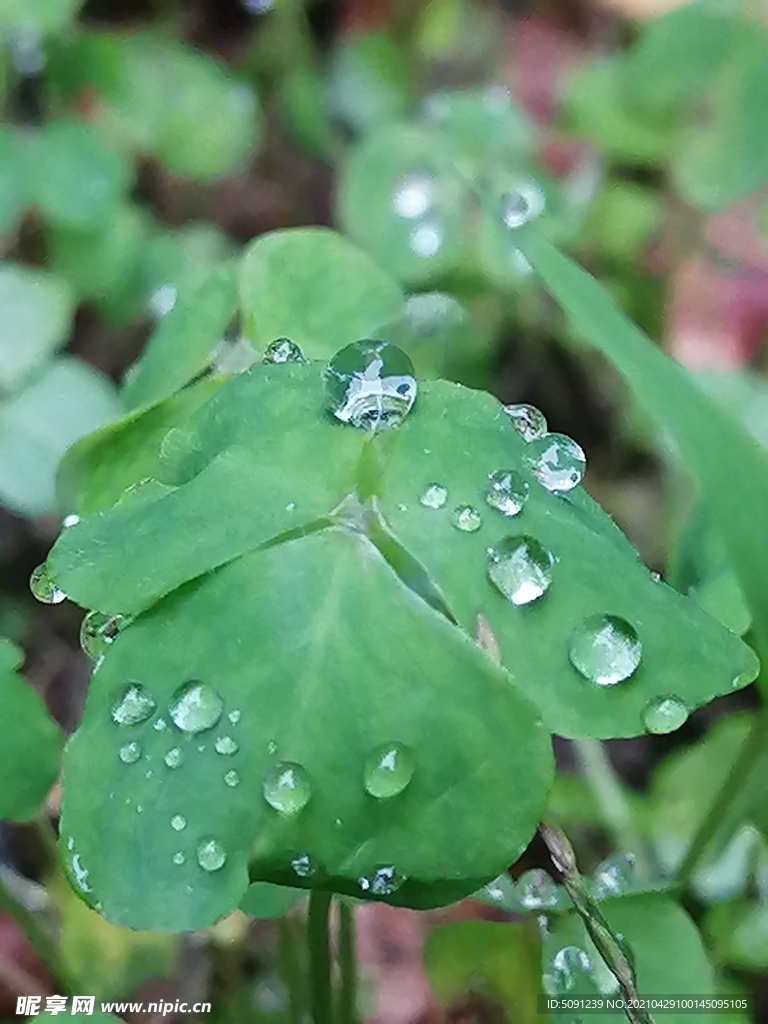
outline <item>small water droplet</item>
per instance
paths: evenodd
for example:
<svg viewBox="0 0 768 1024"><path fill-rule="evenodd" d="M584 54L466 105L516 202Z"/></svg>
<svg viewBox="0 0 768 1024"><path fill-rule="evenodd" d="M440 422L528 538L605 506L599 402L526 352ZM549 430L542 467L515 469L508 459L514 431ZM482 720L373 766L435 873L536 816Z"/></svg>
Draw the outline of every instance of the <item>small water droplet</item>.
<svg viewBox="0 0 768 1024"><path fill-rule="evenodd" d="M69 837L66 842L66 847L68 851L72 851L74 848L74 842L73 838Z"/></svg>
<svg viewBox="0 0 768 1024"><path fill-rule="evenodd" d="M487 504L508 517L513 517L521 511L527 499L529 491L529 485L520 474L513 470L499 470L489 474L485 497Z"/></svg>
<svg viewBox="0 0 768 1024"><path fill-rule="evenodd" d="M237 742L227 734L216 739L214 746L216 752L222 755L234 755L239 749Z"/></svg>
<svg viewBox="0 0 768 1024"><path fill-rule="evenodd" d="M164 719L160 718L153 723L153 729L158 732L163 731L167 728L167 724Z"/></svg>
<svg viewBox="0 0 768 1024"><path fill-rule="evenodd" d="M296 503L294 502L290 502L286 504L285 509L287 512L291 512L295 511L296 507Z"/></svg>
<svg viewBox="0 0 768 1024"><path fill-rule="evenodd" d="M433 222L426 222L415 226L410 235L410 247L414 255L422 259L432 259L439 253L443 243L443 232L439 225Z"/></svg>
<svg viewBox="0 0 768 1024"><path fill-rule="evenodd" d="M70 867L77 887L84 893L89 893L93 890L88 881L89 871L83 867L79 854L73 854L70 861Z"/></svg>
<svg viewBox="0 0 768 1024"><path fill-rule="evenodd" d="M520 906L524 909L530 911L537 911L553 909L557 908L559 901L557 886L547 872L541 869L531 869L520 876L515 887Z"/></svg>
<svg viewBox="0 0 768 1024"><path fill-rule="evenodd" d="M225 784L230 787L235 787L239 784L240 780L238 772L234 770L229 770L223 776Z"/></svg>
<svg viewBox="0 0 768 1024"><path fill-rule="evenodd" d="M242 712L238 709L234 709L228 713L228 719L232 724L236 724L240 721Z"/></svg>
<svg viewBox="0 0 768 1024"><path fill-rule="evenodd" d="M548 429L547 422L543 414L534 406L524 403L504 406L503 409L517 433L527 442L539 439L547 434Z"/></svg>
<svg viewBox="0 0 768 1024"><path fill-rule="evenodd" d="M186 818L182 815L176 813L170 820L171 827L176 831L181 831L187 826L187 822Z"/></svg>
<svg viewBox="0 0 768 1024"><path fill-rule="evenodd" d="M370 873L357 879L360 889L373 895L389 895L395 892L401 887L405 880L404 876L400 875L393 866L381 866Z"/></svg>
<svg viewBox="0 0 768 1024"><path fill-rule="evenodd" d="M292 869L297 876L303 878L313 876L316 872L316 867L311 857L306 854L301 854L291 860L290 864Z"/></svg>
<svg viewBox="0 0 768 1024"><path fill-rule="evenodd" d="M518 279L530 276L533 272L533 267L521 249L515 247L510 250L509 264L512 275Z"/></svg>
<svg viewBox="0 0 768 1024"><path fill-rule="evenodd" d="M226 861L226 852L223 846L218 840L213 837L209 837L202 840L198 846L197 851L197 859L198 863L202 869L208 872L213 872L222 868Z"/></svg>
<svg viewBox="0 0 768 1024"><path fill-rule="evenodd" d="M186 859L184 853L181 851L177 851L172 858L172 862L176 865L180 865L184 864Z"/></svg>
<svg viewBox="0 0 768 1024"><path fill-rule="evenodd" d="M397 742L389 742L378 747L367 759L364 770L364 786L367 792L378 799L389 799L401 793L410 782L414 771L414 761L412 753L406 746Z"/></svg>
<svg viewBox="0 0 768 1024"><path fill-rule="evenodd" d="M270 740L267 745L268 754L273 755L277 752L277 744L272 740Z"/></svg>
<svg viewBox="0 0 768 1024"><path fill-rule="evenodd" d="M157 288L150 298L149 303L150 310L155 317L160 318L164 316L174 308L178 297L177 290L172 284L163 284Z"/></svg>
<svg viewBox="0 0 768 1024"><path fill-rule="evenodd" d="M572 633L569 648L569 657L572 664L587 680L601 686L612 686L630 678L640 664L642 651L642 645L633 626L619 616L599 614L587 617Z"/></svg>
<svg viewBox="0 0 768 1024"><path fill-rule="evenodd" d="M631 891L635 877L635 857L629 853L617 853L603 860L595 870L590 887L593 898L600 899L626 894Z"/></svg>
<svg viewBox="0 0 768 1024"><path fill-rule="evenodd" d="M405 175L399 184L395 193L392 206L396 215L404 219L411 220L424 216L433 204L434 180L425 172L413 171Z"/></svg>
<svg viewBox="0 0 768 1024"><path fill-rule="evenodd" d="M173 697L169 712L172 721L181 731L191 734L196 734L213 728L220 720L223 708L223 701L215 688L203 682L193 680L185 683L177 689Z"/></svg>
<svg viewBox="0 0 768 1024"><path fill-rule="evenodd" d="M536 478L547 490L555 492L565 492L571 490L581 482L586 466L586 457L582 449L573 439L561 434L546 434L544 437L531 441L525 455L526 460Z"/></svg>
<svg viewBox="0 0 768 1024"><path fill-rule="evenodd" d="M548 589L552 580L552 556L537 540L528 536L516 536L506 538L493 547L488 549L487 558L487 572L490 580L503 596L516 605L527 605L540 598Z"/></svg>
<svg viewBox="0 0 768 1024"><path fill-rule="evenodd" d="M127 625L127 618L121 615L109 615L96 611L91 611L83 619L80 630L80 645L85 654L93 660L105 654L109 646L114 641L121 629Z"/></svg>
<svg viewBox="0 0 768 1024"><path fill-rule="evenodd" d="M501 202L501 217L505 225L511 229L519 228L538 216L543 212L545 204L544 194L541 188L532 178L520 178L503 196Z"/></svg>
<svg viewBox="0 0 768 1024"><path fill-rule="evenodd" d="M689 709L683 701L674 696L663 696L650 701L644 710L642 718L644 726L649 733L658 734L666 734L677 730L687 721L689 714Z"/></svg>
<svg viewBox="0 0 768 1024"><path fill-rule="evenodd" d="M662 577L660 573L653 571L651 571L650 575L653 582L658 583L662 582Z"/></svg>
<svg viewBox="0 0 768 1024"><path fill-rule="evenodd" d="M140 684L135 682L128 684L119 701L114 704L111 710L112 719L117 725L128 726L140 724L150 718L156 709L156 702L150 691Z"/></svg>
<svg viewBox="0 0 768 1024"><path fill-rule="evenodd" d="M62 523L62 528L66 529L76 525L80 522L80 516L76 514L69 514L63 518Z"/></svg>
<svg viewBox="0 0 768 1024"><path fill-rule="evenodd" d="M419 499L422 506L432 509L441 509L446 505L448 494L447 488L441 484L437 483L431 483L426 486Z"/></svg>
<svg viewBox="0 0 768 1024"><path fill-rule="evenodd" d="M119 751L119 755L120 759L123 763L130 764L134 763L139 760L141 753L141 746L136 742L131 742L122 746Z"/></svg>
<svg viewBox="0 0 768 1024"><path fill-rule="evenodd" d="M183 750L179 747L174 747L165 754L164 761L167 767L174 769L180 767L183 762Z"/></svg>
<svg viewBox="0 0 768 1024"><path fill-rule="evenodd" d="M284 815L289 816L299 813L309 801L311 794L311 786L308 773L302 766L293 762L280 762L269 770L263 784L263 793L266 800L275 810Z"/></svg>
<svg viewBox="0 0 768 1024"><path fill-rule="evenodd" d="M588 992L593 990L594 984L593 978L594 970L592 963L585 951L578 946L566 946L557 951L543 973L543 986L546 993L550 995L561 995L584 991Z"/></svg>
<svg viewBox="0 0 768 1024"><path fill-rule="evenodd" d="M371 430L387 429L399 424L409 412L416 398L417 386L413 364L405 352L395 346L380 341L362 340L347 346L335 354L325 370L324 379L329 409L337 419L362 429Z"/></svg>
<svg viewBox="0 0 768 1024"><path fill-rule="evenodd" d="M407 507L404 503L400 503L396 506L400 512L407 512Z"/></svg>
<svg viewBox="0 0 768 1024"><path fill-rule="evenodd" d="M300 348L295 342L287 338L279 338L269 344L264 352L263 358L263 362L267 364L301 363L305 363L306 361Z"/></svg>
<svg viewBox="0 0 768 1024"><path fill-rule="evenodd" d="M42 564L33 571L30 578L30 589L34 597L42 603L49 604L58 604L62 602L66 599L66 594L56 586L45 564Z"/></svg>
<svg viewBox="0 0 768 1024"><path fill-rule="evenodd" d="M136 809L136 813L143 813L143 806L141 805L137 805Z"/></svg>
<svg viewBox="0 0 768 1024"><path fill-rule="evenodd" d="M471 505L460 505L455 508L452 514L451 519L452 523L458 530L468 533L473 533L478 531L482 524L482 519L479 511Z"/></svg>

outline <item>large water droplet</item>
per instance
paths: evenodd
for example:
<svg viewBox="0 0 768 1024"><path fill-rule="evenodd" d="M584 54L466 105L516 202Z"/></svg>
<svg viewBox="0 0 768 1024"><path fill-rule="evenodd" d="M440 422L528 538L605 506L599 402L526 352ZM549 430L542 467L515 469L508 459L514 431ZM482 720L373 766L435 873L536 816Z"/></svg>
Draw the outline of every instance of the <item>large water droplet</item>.
<svg viewBox="0 0 768 1024"><path fill-rule="evenodd" d="M224 774L223 778L226 785L233 788L239 785L240 780L238 772L234 770L229 770Z"/></svg>
<svg viewBox="0 0 768 1024"><path fill-rule="evenodd" d="M302 878L309 877L316 874L317 869L314 861L308 854L300 854L292 859L290 863L292 870L297 876Z"/></svg>
<svg viewBox="0 0 768 1024"><path fill-rule="evenodd" d="M381 866L368 874L359 878L358 883L360 889L373 895L389 895L397 891L405 881L405 877L400 875L393 866Z"/></svg>
<svg viewBox="0 0 768 1024"><path fill-rule="evenodd" d="M513 470L498 470L489 475L485 496L487 504L508 517L513 517L521 511L527 499L529 491L529 485L520 474Z"/></svg>
<svg viewBox="0 0 768 1024"><path fill-rule="evenodd" d="M177 814L170 819L171 826L176 832L181 831L186 827L187 823L186 819L183 815Z"/></svg>
<svg viewBox="0 0 768 1024"><path fill-rule="evenodd" d="M214 746L216 752L222 755L234 755L239 749L237 742L227 734L216 739Z"/></svg>
<svg viewBox="0 0 768 1024"><path fill-rule="evenodd" d="M447 501L448 495L447 488L441 484L437 483L431 483L426 486L419 499L422 506L433 509L440 509L444 507Z"/></svg>
<svg viewBox="0 0 768 1024"><path fill-rule="evenodd" d="M473 533L478 531L482 524L482 519L479 511L471 505L461 505L456 507L452 513L451 520L453 524L458 530L468 533Z"/></svg>
<svg viewBox="0 0 768 1024"><path fill-rule="evenodd" d="M643 723L647 731L654 734L665 734L675 731L685 723L689 715L689 710L686 704L676 696L664 696L652 700L646 707L642 716Z"/></svg>
<svg viewBox="0 0 768 1024"><path fill-rule="evenodd" d="M531 869L520 876L515 887L515 892L520 905L524 909L530 911L552 910L558 907L559 897L556 884L546 871L539 869Z"/></svg>
<svg viewBox="0 0 768 1024"><path fill-rule="evenodd" d="M630 892L634 883L636 869L634 856L629 853L617 853L605 859L599 864L595 870L590 887L593 898L600 899L621 895Z"/></svg>
<svg viewBox="0 0 768 1024"><path fill-rule="evenodd" d="M443 233L441 227L436 222L425 222L414 227L410 236L410 247L413 254L422 259L432 259L439 253L443 243Z"/></svg>
<svg viewBox="0 0 768 1024"><path fill-rule="evenodd" d="M543 986L546 993L553 996L574 993L588 993L594 990L594 970L591 960L584 950L576 946L565 946L556 952L543 974Z"/></svg>
<svg viewBox="0 0 768 1024"><path fill-rule="evenodd" d="M197 859L198 863L202 869L208 872L213 872L222 868L226 861L226 852L223 846L218 840L213 837L208 837L200 842L197 849Z"/></svg>
<svg viewBox="0 0 768 1024"><path fill-rule="evenodd" d="M429 209L433 201L434 181L430 176L422 172L414 171L405 175L398 186L393 199L393 209L396 215L404 219L412 220L422 217Z"/></svg>
<svg viewBox="0 0 768 1024"><path fill-rule="evenodd" d="M57 604L63 602L66 598L66 594L56 586L50 574L46 565L42 564L33 571L30 578L30 589L34 597L39 601L46 604Z"/></svg>
<svg viewBox="0 0 768 1024"><path fill-rule="evenodd" d="M527 442L536 440L547 434L548 429L547 422L543 414L534 406L522 403L504 406L503 408L516 432Z"/></svg>
<svg viewBox="0 0 768 1024"><path fill-rule="evenodd" d="M411 409L417 395L417 385L411 360L402 350L385 342L365 340L349 345L337 352L327 366L324 377L329 409L337 419L362 429L371 430L387 429L400 423Z"/></svg>
<svg viewBox="0 0 768 1024"><path fill-rule="evenodd" d="M116 724L123 726L137 725L147 720L156 710L156 701L148 689L138 683L129 683L118 702L114 704L111 710L111 717Z"/></svg>
<svg viewBox="0 0 768 1024"><path fill-rule="evenodd" d="M193 735L213 728L220 720L223 708L223 702L217 690L208 684L196 680L192 680L184 684L175 691L169 711L172 722L182 731Z"/></svg>
<svg viewBox="0 0 768 1024"><path fill-rule="evenodd" d="M544 437L531 441L525 455L526 460L536 478L547 490L555 492L565 492L571 490L581 482L586 466L586 457L582 449L573 439L561 434L546 434Z"/></svg>
<svg viewBox="0 0 768 1024"><path fill-rule="evenodd" d="M287 338L279 338L269 344L264 352L263 358L263 362L267 364L301 363L305 363L306 361L300 348L295 342Z"/></svg>
<svg viewBox="0 0 768 1024"><path fill-rule="evenodd" d="M183 762L183 750L179 747L174 747L165 754L164 761L167 767L174 769L180 767Z"/></svg>
<svg viewBox="0 0 768 1024"><path fill-rule="evenodd" d="M119 632L127 623L126 617L119 615L109 615L96 611L91 611L83 619L80 630L80 644L82 649L87 656L94 660L105 654L109 646L117 636Z"/></svg>
<svg viewBox="0 0 768 1024"><path fill-rule="evenodd" d="M572 664L587 680L601 686L611 686L626 680L634 673L641 661L642 646L634 627L618 616L598 614L588 617L574 631L570 639L569 656Z"/></svg>
<svg viewBox="0 0 768 1024"><path fill-rule="evenodd" d="M412 778L414 770L414 761L412 753L406 746L397 742L389 742L377 748L370 756L366 762L364 770L364 787L371 795L379 799L386 799L396 796L406 788Z"/></svg>
<svg viewBox="0 0 768 1024"><path fill-rule="evenodd" d="M309 776L305 769L300 765L293 762L280 762L269 770L263 784L263 793L266 800L275 810L284 815L290 816L299 813L311 798L311 786Z"/></svg>
<svg viewBox="0 0 768 1024"><path fill-rule="evenodd" d="M120 760L124 763L129 764L135 763L141 756L141 750L140 745L136 742L131 742L122 746L119 751Z"/></svg>
<svg viewBox="0 0 768 1024"><path fill-rule="evenodd" d="M519 228L542 213L544 209L545 201L544 194L540 186L531 178L520 178L511 189L504 194L501 201L501 217L505 225L511 229Z"/></svg>
<svg viewBox="0 0 768 1024"><path fill-rule="evenodd" d="M506 538L487 551L487 569L488 577L501 594L516 605L526 605L540 598L549 588L552 578L552 558L548 551L536 540L528 536L517 536Z"/></svg>

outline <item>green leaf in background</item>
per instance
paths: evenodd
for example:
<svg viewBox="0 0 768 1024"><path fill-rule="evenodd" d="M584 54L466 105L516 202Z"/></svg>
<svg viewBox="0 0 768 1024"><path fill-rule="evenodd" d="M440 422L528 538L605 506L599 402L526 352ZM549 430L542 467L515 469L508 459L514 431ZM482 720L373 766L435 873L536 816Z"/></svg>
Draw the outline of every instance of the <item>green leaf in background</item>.
<svg viewBox="0 0 768 1024"><path fill-rule="evenodd" d="M242 899L239 908L242 912L260 920L268 920L281 917L293 906L307 894L305 890L284 886L280 886L265 882L255 882L250 885Z"/></svg>
<svg viewBox="0 0 768 1024"><path fill-rule="evenodd" d="M163 401L117 420L87 435L69 449L60 463L57 476L57 491L61 508L82 516L110 508L118 502L128 489L144 483L161 475L160 448L162 440L172 428L184 427L192 413L211 397L224 383L223 378L207 378Z"/></svg>
<svg viewBox="0 0 768 1024"><path fill-rule="evenodd" d="M607 900L601 903L600 909L613 933L622 935L629 948L637 981L636 990L642 995L696 995L704 997L714 995L716 990L713 972L696 926L683 909L666 896L657 894L644 894ZM573 914L556 921L543 942L543 967L544 989L550 995L621 995L618 982L604 963L588 937L582 921ZM575 958L562 955L568 949L586 954L590 967L580 971L569 969ZM686 1024L690 1019L690 1011L668 1011L663 1016L672 1024ZM600 1015L612 1024L624 1024L626 1018L621 1010ZM703 1022L711 1020L709 1014L702 1012L696 1015Z"/></svg>
<svg viewBox="0 0 768 1024"><path fill-rule="evenodd" d="M382 33L373 33L348 40L334 50L326 87L327 105L332 116L344 121L356 132L361 133L384 122L396 119L406 112L414 97L414 86L407 56L393 39Z"/></svg>
<svg viewBox="0 0 768 1024"><path fill-rule="evenodd" d="M178 932L208 924L241 902L250 877L292 885L325 885L353 895L408 900L409 887L451 882L472 892L477 877L489 877L516 858L529 841L546 797L552 766L549 740L532 706L475 643L403 585L369 540L336 528L252 552L179 591L130 624L112 644L90 693L82 725L67 746L62 828L64 856L79 858L76 875L112 922ZM396 742L404 759L402 791L379 800L368 791L371 756ZM178 689L192 679L202 681L204 716L193 723L178 705ZM142 686L144 710L121 726L113 719L129 687ZM285 805L278 779L289 766L298 782ZM454 842L458 820L462 821L462 843ZM138 886L147 898L136 904Z"/></svg>
<svg viewBox="0 0 768 1024"><path fill-rule="evenodd" d="M356 247L332 231L322 228L305 228L276 231L260 236L246 251L242 259L240 274L240 291L245 335L260 351L278 337L289 337L297 343L308 358L328 358L344 345L369 336L376 327L398 316L403 309L404 297L396 281Z"/></svg>
<svg viewBox="0 0 768 1024"><path fill-rule="evenodd" d="M119 408L114 387L105 377L82 362L66 355L52 361L21 390L0 403L0 501L19 514L37 515L56 511L55 474L60 459L69 445L116 416Z"/></svg>
<svg viewBox="0 0 768 1024"><path fill-rule="evenodd" d="M768 653L768 548L763 510L768 506L768 457L735 419L703 393L683 368L666 358L618 309L592 277L529 228L519 232L519 244L544 283L568 317L576 334L585 342L599 349L620 373L641 404L673 438L683 462L699 484L702 495L728 550L731 561L752 611L760 650Z"/></svg>
<svg viewBox="0 0 768 1024"><path fill-rule="evenodd" d="M4 126L0 126L0 235L7 233L15 226L29 202L27 174L24 142L18 133ZM0 98L3 90L0 86Z"/></svg>
<svg viewBox="0 0 768 1024"><path fill-rule="evenodd" d="M706 916L703 927L708 942L720 962L750 971L760 972L768 968L768 907L764 898L757 903L743 899L727 901L713 905Z"/></svg>
<svg viewBox="0 0 768 1024"><path fill-rule="evenodd" d="M69 229L93 229L106 225L114 215L128 187L130 172L122 157L104 142L96 128L90 124L77 121L57 120L40 127L33 149L34 180L32 186L33 198L44 218Z"/></svg>
<svg viewBox="0 0 768 1024"><path fill-rule="evenodd" d="M503 662L521 688L540 707L547 726L559 735L603 737L632 736L645 731L645 714L657 699L674 695L690 710L732 689L736 677L754 678L757 668L752 650L701 611L697 604L652 578L632 547L600 508L580 488L560 496L543 489L525 464L526 446L495 398L443 382L422 386L416 406L392 437L391 450L378 491L381 513L395 536L424 567L462 628L474 636L478 614L485 617L498 642ZM631 678L612 686L595 685L578 673L569 660L570 638L587 616L615 614L634 626L642 645L641 664ZM516 607L488 582L487 550L508 537L529 536L542 545L552 558L551 586L540 600ZM507 470L518 473L530 492L521 512L511 519L487 504L488 474ZM480 523L472 533L456 527L456 516L464 505L478 510ZM432 483L447 489L443 506L435 509L420 500Z"/></svg>
<svg viewBox="0 0 768 1024"><path fill-rule="evenodd" d="M33 32L41 34L52 34L65 28L76 16L84 0L35 0L31 3L27 0L4 0L0 7L0 31L9 32Z"/></svg>
<svg viewBox="0 0 768 1024"><path fill-rule="evenodd" d="M47 360L50 355L64 343L69 331L74 305L69 288L62 279L42 271L26 269L7 262L0 262L0 391L11 391L21 386L25 378Z"/></svg>
<svg viewBox="0 0 768 1024"><path fill-rule="evenodd" d="M213 272L202 285L195 288L187 287L174 301L173 307L161 317L155 330L137 362L131 368L122 394L125 409L134 409L170 396L208 365L214 352L237 308L237 291L233 265L225 264Z"/></svg>
<svg viewBox="0 0 768 1024"><path fill-rule="evenodd" d="M303 64L289 69L280 82L280 105L286 125L299 146L316 155L327 158L332 151L333 141L333 130L324 101L322 80L319 75L313 68Z"/></svg>
<svg viewBox="0 0 768 1024"><path fill-rule="evenodd" d="M453 923L432 929L428 937L424 952L424 965L432 994L440 1007L446 1009L462 1005L469 993L491 1001L503 1012L505 1021L533 1022L538 1014L537 997L541 989L540 972L540 944L534 926L472 920Z"/></svg>
<svg viewBox="0 0 768 1024"><path fill-rule="evenodd" d="M4 639L0 639L0 777L4 781L0 790L0 818L22 821L32 818L37 812L58 774L63 738L58 727L49 716L41 700L16 672L23 659L20 651Z"/></svg>
<svg viewBox="0 0 768 1024"><path fill-rule="evenodd" d="M177 292L201 287L218 267L232 256L233 246L226 236L205 220L188 223L173 231L155 228L142 255L142 272L146 293L151 297L155 295L157 290L169 285L175 288ZM150 297L150 306L154 305Z"/></svg>
<svg viewBox="0 0 768 1024"><path fill-rule="evenodd" d="M535 141L535 129L525 112L502 86L483 90L443 90L430 94L424 103L422 116L426 126L437 131L449 146L456 164L465 175L471 176L488 170L500 163L510 172L518 168L530 157Z"/></svg>

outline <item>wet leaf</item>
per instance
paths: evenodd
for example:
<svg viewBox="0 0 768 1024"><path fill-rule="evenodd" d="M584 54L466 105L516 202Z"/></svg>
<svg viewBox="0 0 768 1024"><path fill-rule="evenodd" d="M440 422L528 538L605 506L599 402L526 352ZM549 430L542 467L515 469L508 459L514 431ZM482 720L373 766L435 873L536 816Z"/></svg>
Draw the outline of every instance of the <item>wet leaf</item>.
<svg viewBox="0 0 768 1024"><path fill-rule="evenodd" d="M282 916L306 894L304 890L287 886L280 886L265 882L254 882L248 888L239 905L239 909L245 913L259 920L268 920L277 918Z"/></svg>

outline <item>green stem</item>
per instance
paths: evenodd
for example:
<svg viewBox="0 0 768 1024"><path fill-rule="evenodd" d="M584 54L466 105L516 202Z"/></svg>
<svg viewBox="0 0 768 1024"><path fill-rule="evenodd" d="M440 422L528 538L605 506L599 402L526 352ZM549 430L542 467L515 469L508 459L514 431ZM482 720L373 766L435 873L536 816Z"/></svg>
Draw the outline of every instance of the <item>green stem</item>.
<svg viewBox="0 0 768 1024"><path fill-rule="evenodd" d="M302 1024L304 1016L304 993L301 970L297 954L296 943L291 924L285 915L279 921L278 930L278 953L281 979L288 995L288 1024Z"/></svg>
<svg viewBox="0 0 768 1024"><path fill-rule="evenodd" d="M632 822L631 812L619 780L603 742L591 739L576 739L573 743L583 774L597 801L604 823L620 848L634 856L637 875L646 879L650 877L650 866L644 845Z"/></svg>
<svg viewBox="0 0 768 1024"><path fill-rule="evenodd" d="M310 894L308 920L308 938L310 962L310 975L311 1009L313 1024L332 1024L332 1007L331 968L329 934L329 914L332 894L321 890L312 890Z"/></svg>
<svg viewBox="0 0 768 1024"><path fill-rule="evenodd" d="M338 1024L355 1024L357 1017L356 1009L357 995L356 963L355 956L353 908L346 902L338 899L337 903L339 914L339 950L340 986L338 1004Z"/></svg>
<svg viewBox="0 0 768 1024"><path fill-rule="evenodd" d="M768 741L768 708L764 708L757 716L750 732L743 744L736 759L691 843L675 877L675 883L682 888L689 883L707 848L737 795L741 792L764 750Z"/></svg>
<svg viewBox="0 0 768 1024"><path fill-rule="evenodd" d="M28 941L41 961L46 964L58 982L63 992L69 995L72 991L72 986L68 972L64 966L55 945L43 930L30 912L15 900L2 881L0 879L0 909L12 919Z"/></svg>

